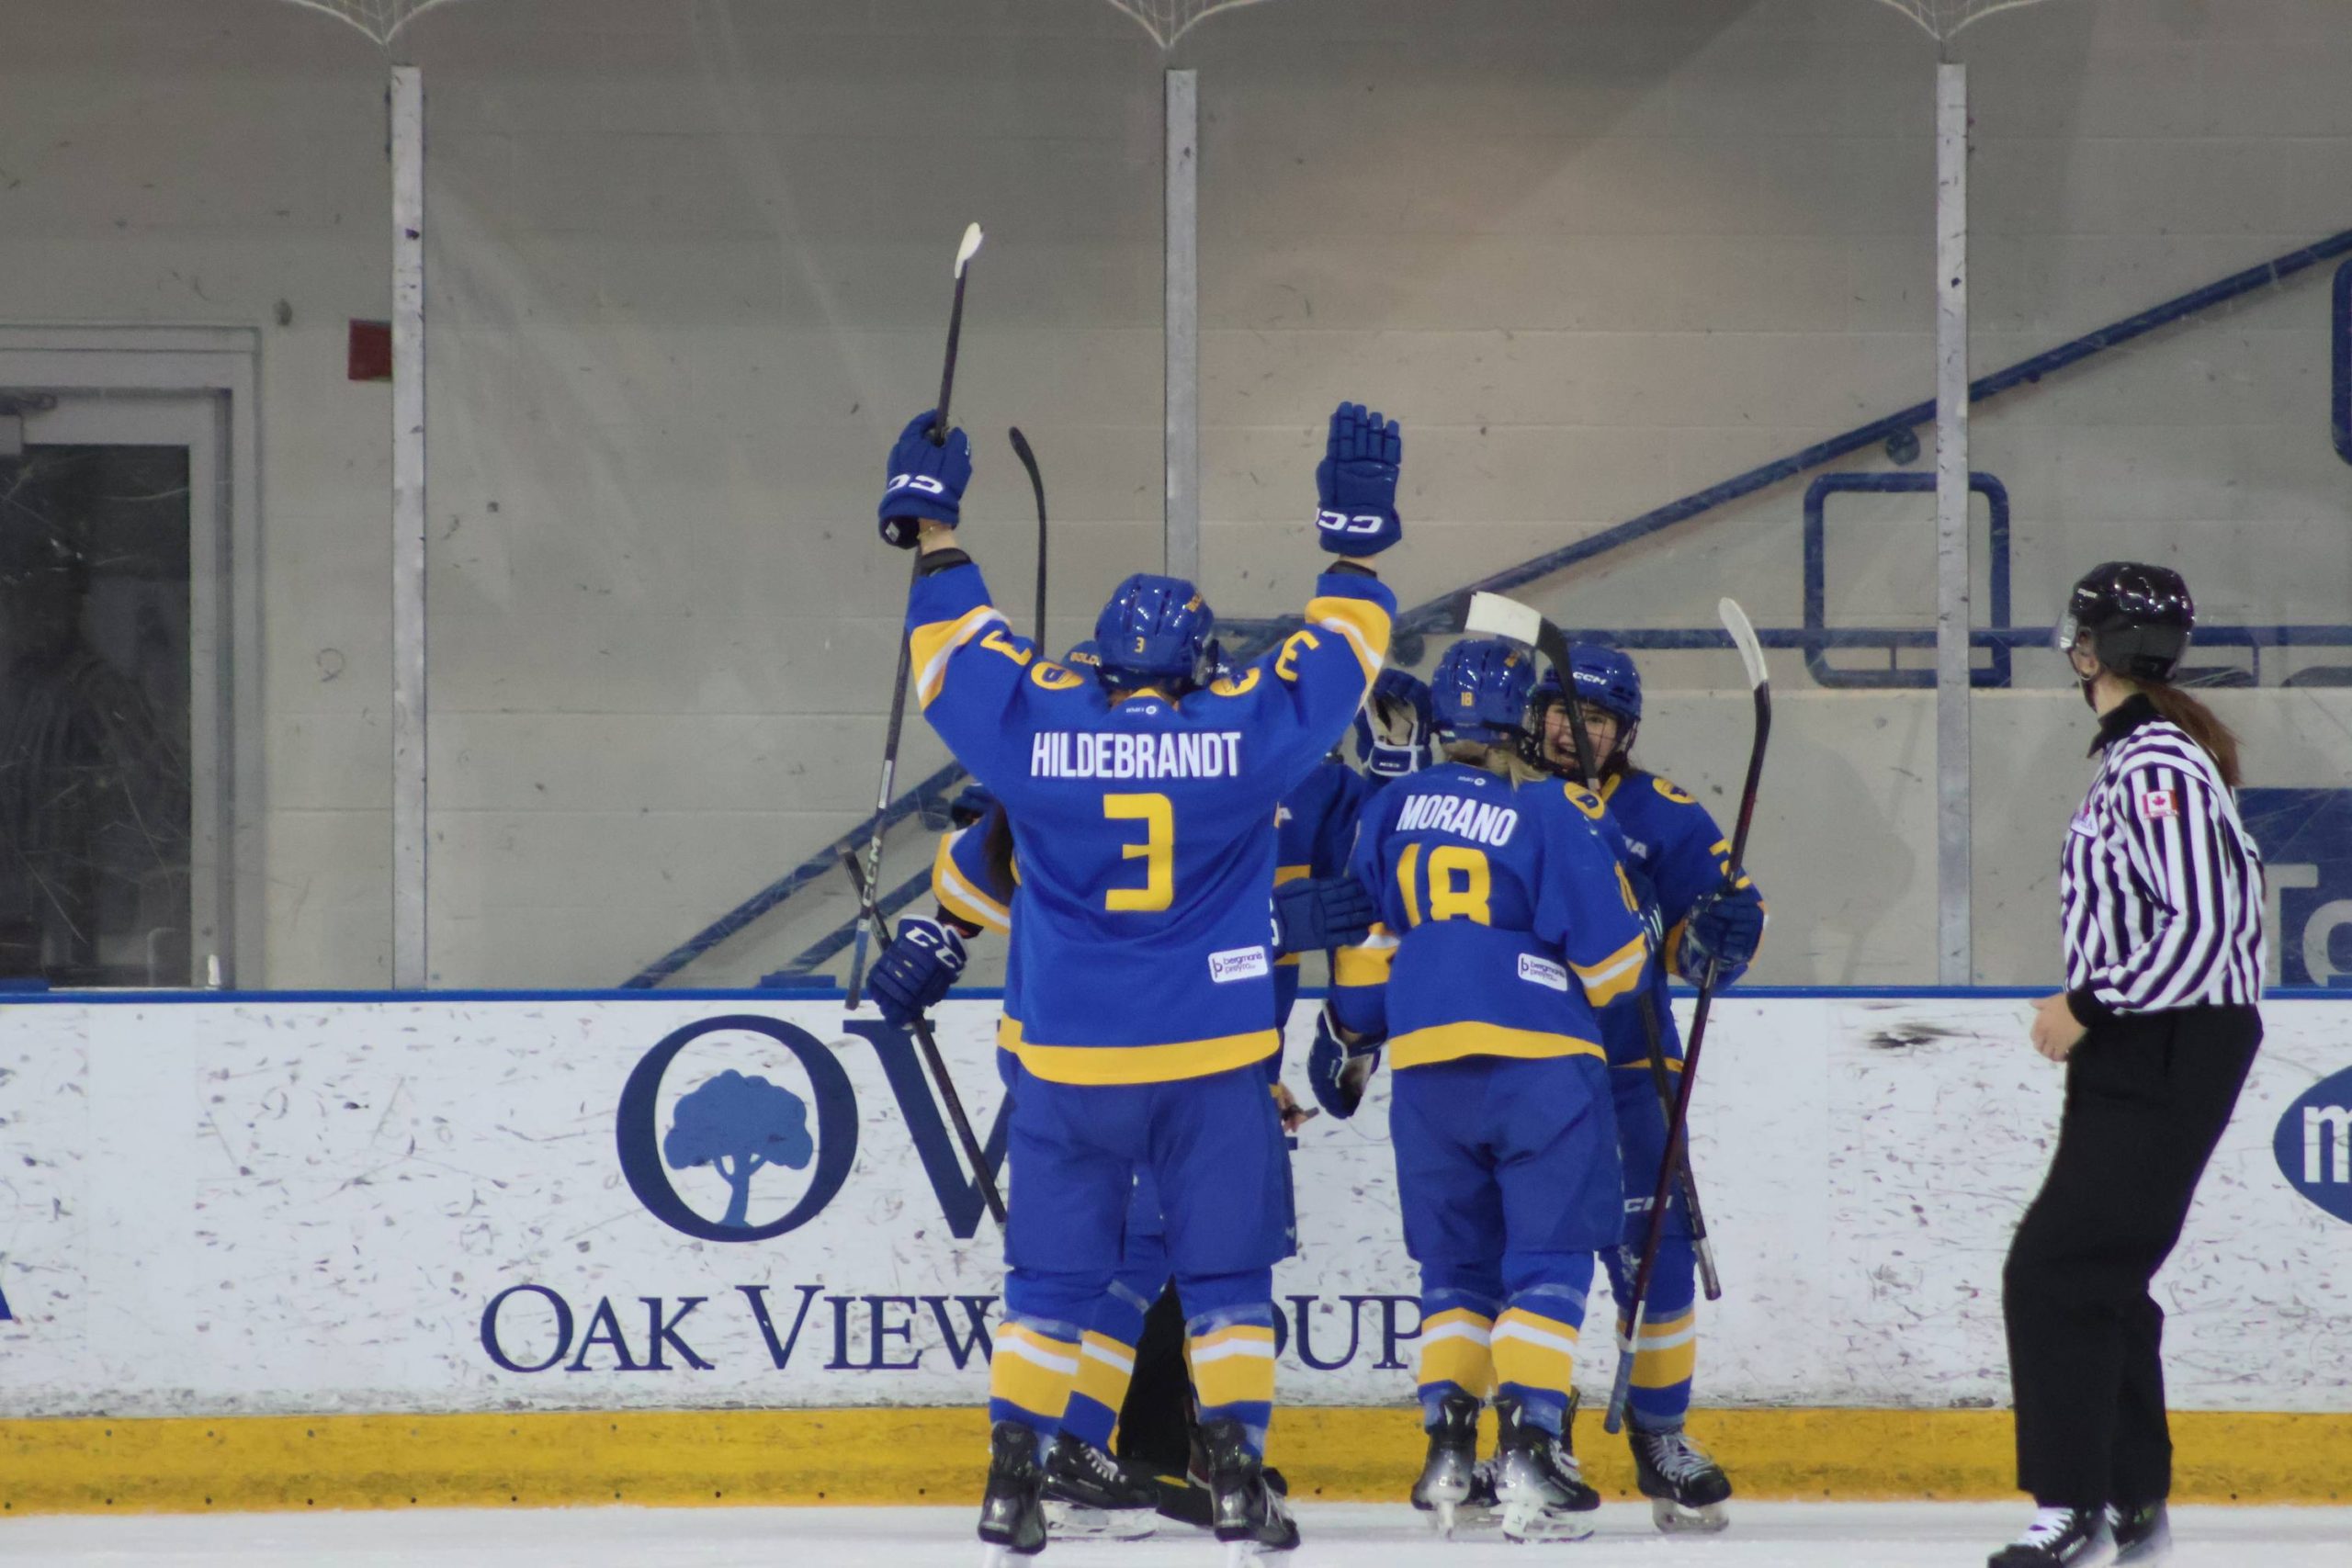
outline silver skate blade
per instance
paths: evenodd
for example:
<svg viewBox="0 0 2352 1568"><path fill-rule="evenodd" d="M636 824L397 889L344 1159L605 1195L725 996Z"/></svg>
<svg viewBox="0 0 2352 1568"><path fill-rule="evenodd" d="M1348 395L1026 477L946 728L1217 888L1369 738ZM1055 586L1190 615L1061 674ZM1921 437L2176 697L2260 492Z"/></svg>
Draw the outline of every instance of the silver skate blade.
<svg viewBox="0 0 2352 1568"><path fill-rule="evenodd" d="M1518 1543L1542 1543L1583 1540L1593 1534L1593 1525L1586 1516L1546 1510L1539 1506L1505 1504L1501 1512L1501 1532L1506 1540Z"/></svg>
<svg viewBox="0 0 2352 1568"><path fill-rule="evenodd" d="M1711 1504L1694 1509L1683 1506L1668 1499L1652 1499L1653 1522L1656 1528L1664 1534L1715 1534L1725 1530L1731 1523L1726 1506L1721 1503Z"/></svg>
<svg viewBox="0 0 2352 1568"><path fill-rule="evenodd" d="M979 1568L1010 1568L1012 1558L1006 1547L991 1544L984 1547Z"/></svg>
<svg viewBox="0 0 2352 1568"><path fill-rule="evenodd" d="M1090 1507L1048 1498L1043 1503L1050 1538L1127 1540L1142 1539L1156 1532L1158 1516L1149 1510L1126 1509L1114 1510Z"/></svg>
<svg viewBox="0 0 2352 1568"><path fill-rule="evenodd" d="M1450 1540L1455 1533L1457 1518L1457 1504L1449 1500L1440 1500L1433 1505L1433 1524L1440 1536Z"/></svg>
<svg viewBox="0 0 2352 1568"><path fill-rule="evenodd" d="M1225 1568L1251 1568L1261 1562L1261 1552L1260 1542L1245 1541L1227 1542L1224 1561Z"/></svg>

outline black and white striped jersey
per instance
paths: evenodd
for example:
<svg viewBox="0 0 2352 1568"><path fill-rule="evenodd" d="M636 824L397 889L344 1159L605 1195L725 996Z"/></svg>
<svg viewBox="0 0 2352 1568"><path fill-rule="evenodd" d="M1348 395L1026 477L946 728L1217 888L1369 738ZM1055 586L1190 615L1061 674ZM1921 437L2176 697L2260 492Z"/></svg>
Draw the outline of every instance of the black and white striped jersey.
<svg viewBox="0 0 2352 1568"><path fill-rule="evenodd" d="M2260 998L2266 959L2260 855L2210 756L2180 728L2162 718L2145 697L2136 696L2109 716L2100 766L2067 833L2060 886L2071 1010L2081 1019L2197 1006L2256 1004Z"/></svg>

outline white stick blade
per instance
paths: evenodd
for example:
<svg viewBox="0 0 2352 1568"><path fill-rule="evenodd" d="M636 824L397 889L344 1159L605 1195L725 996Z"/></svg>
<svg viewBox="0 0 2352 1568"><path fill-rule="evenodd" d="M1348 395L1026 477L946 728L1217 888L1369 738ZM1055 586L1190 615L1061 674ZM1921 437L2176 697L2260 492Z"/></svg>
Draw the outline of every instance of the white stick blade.
<svg viewBox="0 0 2352 1568"><path fill-rule="evenodd" d="M962 276L969 261L981 247L984 238L980 225L976 221L969 224L962 239L955 262L953 276L958 278Z"/></svg>
<svg viewBox="0 0 2352 1568"><path fill-rule="evenodd" d="M1500 594L1480 592L1473 594L1464 623L1466 635L1477 637L1503 637L1532 649L1538 643L1543 617L1537 610Z"/></svg>
<svg viewBox="0 0 2352 1568"><path fill-rule="evenodd" d="M1725 596L1718 602L1719 616L1737 647L1745 665L1751 688L1760 687L1767 682L1769 676L1761 647L1747 615L1736 600Z"/></svg>

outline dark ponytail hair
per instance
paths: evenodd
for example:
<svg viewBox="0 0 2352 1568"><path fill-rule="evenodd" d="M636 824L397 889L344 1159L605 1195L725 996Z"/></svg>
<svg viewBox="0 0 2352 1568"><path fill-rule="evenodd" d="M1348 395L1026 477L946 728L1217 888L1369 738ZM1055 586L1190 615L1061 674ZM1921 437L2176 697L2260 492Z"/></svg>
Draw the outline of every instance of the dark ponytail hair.
<svg viewBox="0 0 2352 1568"><path fill-rule="evenodd" d="M2182 729L2211 757L2224 784L2233 791L2241 785L2240 744L2237 735L2201 702L2170 682L2149 681L2132 682L2149 699L2163 718Z"/></svg>

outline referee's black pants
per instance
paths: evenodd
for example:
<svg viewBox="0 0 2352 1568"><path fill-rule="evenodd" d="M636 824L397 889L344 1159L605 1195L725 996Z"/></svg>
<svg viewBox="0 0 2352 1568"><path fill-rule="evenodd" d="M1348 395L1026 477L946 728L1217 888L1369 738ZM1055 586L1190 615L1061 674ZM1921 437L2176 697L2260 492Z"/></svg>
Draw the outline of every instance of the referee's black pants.
<svg viewBox="0 0 2352 1568"><path fill-rule="evenodd" d="M2059 1144L2044 1185L2019 1224L2004 1271L2004 1303L2014 1396L2018 1485L2045 1506L2086 1508L2161 1501L2171 1489L2171 1456L2160 1353L2164 1315L2147 1288L2177 1240L2198 1182L2231 1114L2262 1035L2259 1015L2252 1007L2204 1007L2124 1017L2094 1028L2070 1055Z"/></svg>

